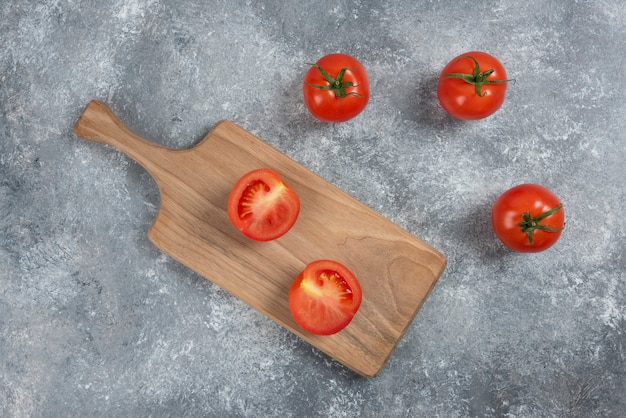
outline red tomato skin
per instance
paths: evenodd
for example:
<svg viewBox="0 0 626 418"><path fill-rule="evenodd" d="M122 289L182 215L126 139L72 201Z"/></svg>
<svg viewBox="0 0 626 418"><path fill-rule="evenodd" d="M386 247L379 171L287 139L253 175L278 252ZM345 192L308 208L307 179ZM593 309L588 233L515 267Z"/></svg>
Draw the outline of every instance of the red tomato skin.
<svg viewBox="0 0 626 418"><path fill-rule="evenodd" d="M318 335L331 335L339 332L349 325L361 305L362 297L362 291L359 281L349 269L337 261L331 260L318 260L308 264L293 282L289 290L289 305L293 318L300 327L310 333ZM325 285L318 285L320 275L324 272L337 272L342 280L339 284L326 282ZM344 289L350 289L346 293Z"/></svg>
<svg viewBox="0 0 626 418"><path fill-rule="evenodd" d="M561 235L562 231L550 232L536 229L533 234L533 244L529 242L528 234L524 233L518 225L522 220L523 212L529 212L533 218L553 209L561 204L560 199L545 187L535 184L523 184L514 187L502 194L495 202L492 208L492 222L494 231L503 244L513 251L531 253L543 251L554 245ZM553 214L543 219L540 223L551 228L563 228L565 221L564 209L562 208Z"/></svg>
<svg viewBox="0 0 626 418"><path fill-rule="evenodd" d="M326 55L315 63L321 67L330 75L335 78L343 68L347 68L342 81L353 82L355 86L346 88L347 97L336 97L334 90L322 90L311 85L326 86L330 84L323 76L318 68L312 65L304 77L303 88L304 102L311 114L321 121L331 123L344 122L353 118L362 112L369 101L370 91L368 75L363 65L355 58L349 55L337 53Z"/></svg>
<svg viewBox="0 0 626 418"><path fill-rule="evenodd" d="M485 118L496 112L504 102L508 83L494 84L483 84L481 88L482 97L477 95L475 86L460 79L448 78L446 74L458 73L465 74L472 74L476 64L470 59L465 57L471 56L479 62L480 73L491 69L495 70L486 80L507 80L507 75L504 67L499 60L487 53L478 51L470 51L456 57L448 63L440 74L437 92L440 103L447 113L456 118L466 120L476 120Z"/></svg>
<svg viewBox="0 0 626 418"><path fill-rule="evenodd" d="M290 186L285 183L277 172L268 168L262 168L248 172L237 181L230 192L227 205L227 214L232 224L246 237L253 240L263 242L274 240L286 234L294 225L300 212L300 202L297 194ZM254 216L254 210L252 216L245 217L241 215L241 204L244 192L255 182L261 182L269 191L264 194L264 198L268 203L261 205L265 216ZM267 221L271 218L271 222Z"/></svg>

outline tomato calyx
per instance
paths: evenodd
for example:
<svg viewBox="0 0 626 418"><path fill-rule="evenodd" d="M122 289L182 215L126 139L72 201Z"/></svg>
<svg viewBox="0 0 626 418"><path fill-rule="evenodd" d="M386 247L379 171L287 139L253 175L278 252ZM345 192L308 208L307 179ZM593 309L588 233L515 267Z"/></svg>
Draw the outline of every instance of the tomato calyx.
<svg viewBox="0 0 626 418"><path fill-rule="evenodd" d="M484 95L481 91L482 86L486 84L502 84L514 80L493 80L487 79L494 71L494 69L489 69L483 72L480 71L480 67L478 62L473 56L463 56L458 59L471 59L474 63L474 69L472 74L460 73L455 73L445 74L446 77L460 79L475 86L476 93L479 97L483 97Z"/></svg>
<svg viewBox="0 0 626 418"><path fill-rule="evenodd" d="M542 220L552 215L558 211L562 208L562 204L560 204L552 209L543 213L538 216L533 218L529 212L524 212L522 215L522 221L517 225L521 228L522 232L528 235L529 243L533 245L533 234L536 229L541 230L545 232L557 232L562 230L564 228L552 228L548 226L540 224Z"/></svg>
<svg viewBox="0 0 626 418"><path fill-rule="evenodd" d="M336 77L334 78L322 67L315 63L307 63L307 64L317 68L329 84L327 85L315 85L306 83L311 87L326 91L333 90L337 98L344 98L348 96L363 97L359 94L354 92L347 92L345 88L352 87L359 87L350 81L343 81L343 78L348 68L342 68Z"/></svg>

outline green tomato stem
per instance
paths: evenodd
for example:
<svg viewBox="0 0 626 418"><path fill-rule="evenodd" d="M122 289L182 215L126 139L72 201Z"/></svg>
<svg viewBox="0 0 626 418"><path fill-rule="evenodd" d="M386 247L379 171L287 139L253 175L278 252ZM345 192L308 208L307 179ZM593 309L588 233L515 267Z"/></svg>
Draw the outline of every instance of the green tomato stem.
<svg viewBox="0 0 626 418"><path fill-rule="evenodd" d="M481 89L483 85L488 84L499 84L506 83L513 80L491 80L487 79L494 71L494 69L489 69L483 72L480 72L479 63L474 57L470 56L464 56L458 59L468 58L474 62L474 69L472 74L460 73L455 73L445 74L446 77L451 78L455 78L460 79L466 82L475 86L476 93L479 97L483 97L484 94L481 93Z"/></svg>
<svg viewBox="0 0 626 418"><path fill-rule="evenodd" d="M335 79L322 67L320 65L313 63L307 63L307 64L315 67L319 70L321 74L329 84L327 85L315 85L308 83L306 84L311 87L326 91L333 90L337 98L344 98L348 96L362 97L363 96L355 92L347 92L345 88L352 87L358 87L352 81L342 81L347 68L342 68Z"/></svg>
<svg viewBox="0 0 626 418"><path fill-rule="evenodd" d="M533 245L533 235L534 231L538 229L547 232L557 232L562 230L564 228L553 228L540 224L540 221L552 215L558 211L562 208L562 204L559 204L558 206L533 218L529 212L522 213L522 221L517 225L521 228L522 232L528 235L529 243Z"/></svg>

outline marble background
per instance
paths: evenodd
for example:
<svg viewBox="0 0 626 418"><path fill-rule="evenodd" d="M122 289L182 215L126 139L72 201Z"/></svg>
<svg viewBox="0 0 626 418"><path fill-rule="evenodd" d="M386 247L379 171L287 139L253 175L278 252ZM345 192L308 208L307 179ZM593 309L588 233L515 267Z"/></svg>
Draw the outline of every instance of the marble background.
<svg viewBox="0 0 626 418"><path fill-rule="evenodd" d="M361 0L298 2L236 0L203 2L190 0L32 1L3 0L0 4L0 417L94 416L389 417L435 416L581 417L626 416L626 223L625 219L626 137L626 6L622 0L381 1ZM153 179L137 164L110 147L85 142L73 135L70 129L90 99L102 99L139 135L169 147L184 148L196 144L220 119L231 119L447 255L448 267L379 377L361 378L155 248L145 235L159 208L159 194ZM491 204L505 189L524 182L541 183L563 200L568 224L558 244L541 254L516 254L505 249L496 239L489 220ZM435 94L439 71L455 55L478 48L499 57L512 79L503 108L487 119L470 123L451 119L440 107ZM335 51L357 56L370 73L372 99L362 115L343 124L323 124L307 113L300 89L307 63Z"/></svg>

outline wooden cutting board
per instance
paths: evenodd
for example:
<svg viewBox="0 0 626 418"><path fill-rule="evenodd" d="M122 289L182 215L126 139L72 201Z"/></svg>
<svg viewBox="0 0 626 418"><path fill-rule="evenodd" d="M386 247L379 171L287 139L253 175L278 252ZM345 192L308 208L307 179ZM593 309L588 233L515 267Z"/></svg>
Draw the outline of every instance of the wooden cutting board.
<svg viewBox="0 0 626 418"><path fill-rule="evenodd" d="M152 242L164 252L258 310L333 358L363 376L372 377L378 374L409 326L445 268L446 260L442 254L234 123L222 120L200 143L190 148L178 150L156 145L134 134L101 102L91 101L74 127L74 134L87 140L111 145L142 165L155 180L160 192L160 208L148 235ZM293 279L310 262L317 259L333 259L347 266L359 279L363 292L362 304L354 319L343 331L331 336L315 336L304 331L293 321L288 305L288 289ZM301 201L301 212L296 224L287 234L275 241L263 243L250 241L231 225L226 210L230 189L239 178L250 170L263 167L274 168L298 194Z"/></svg>

